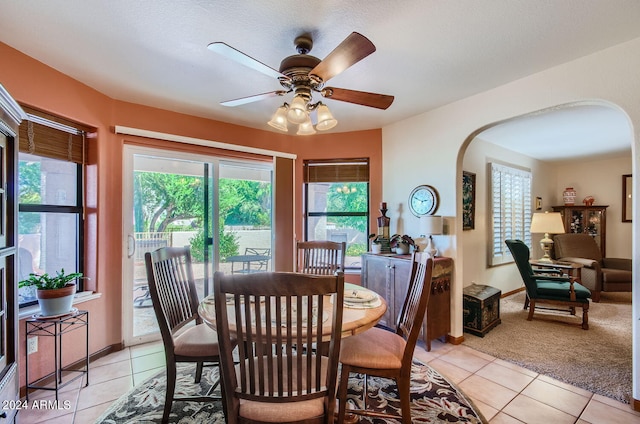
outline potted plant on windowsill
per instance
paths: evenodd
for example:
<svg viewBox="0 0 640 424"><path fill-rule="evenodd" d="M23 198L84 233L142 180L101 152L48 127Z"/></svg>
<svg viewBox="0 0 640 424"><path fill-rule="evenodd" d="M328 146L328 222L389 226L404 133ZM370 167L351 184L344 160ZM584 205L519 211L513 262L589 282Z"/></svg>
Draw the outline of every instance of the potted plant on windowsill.
<svg viewBox="0 0 640 424"><path fill-rule="evenodd" d="M390 240L390 247L395 250L397 254L408 254L410 250L410 246L413 246L416 250L416 245L414 240L409 236L405 234L405 235L394 234Z"/></svg>
<svg viewBox="0 0 640 424"><path fill-rule="evenodd" d="M18 288L29 287L36 287L36 296L40 309L41 316L53 316L65 314L71 311L73 300L76 290L76 285L75 280L79 278L84 278L82 273L74 273L66 274L63 268L53 276L46 273L41 275L31 274L28 279L23 280L18 283Z"/></svg>

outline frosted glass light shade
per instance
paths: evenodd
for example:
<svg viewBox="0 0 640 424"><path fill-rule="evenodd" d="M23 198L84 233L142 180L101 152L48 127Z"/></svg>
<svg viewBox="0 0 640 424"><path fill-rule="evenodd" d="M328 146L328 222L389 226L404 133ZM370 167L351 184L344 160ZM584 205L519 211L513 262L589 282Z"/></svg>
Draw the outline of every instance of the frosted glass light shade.
<svg viewBox="0 0 640 424"><path fill-rule="evenodd" d="M287 108L283 105L277 109L270 121L269 120L267 124L281 131L286 132L288 131L287 122Z"/></svg>
<svg viewBox="0 0 640 424"><path fill-rule="evenodd" d="M307 121L299 125L297 133L297 135L311 135L316 133L316 131L313 126L312 122L310 118L308 118Z"/></svg>
<svg viewBox="0 0 640 424"><path fill-rule="evenodd" d="M307 102L304 97L298 95L294 97L287 113L287 118L289 122L296 124L302 124L306 122L309 118L309 116L306 107Z"/></svg>
<svg viewBox="0 0 640 424"><path fill-rule="evenodd" d="M317 109L317 114L318 122L316 126L316 130L322 131L329 130L337 125L337 120L335 119L327 106L323 104L320 104Z"/></svg>

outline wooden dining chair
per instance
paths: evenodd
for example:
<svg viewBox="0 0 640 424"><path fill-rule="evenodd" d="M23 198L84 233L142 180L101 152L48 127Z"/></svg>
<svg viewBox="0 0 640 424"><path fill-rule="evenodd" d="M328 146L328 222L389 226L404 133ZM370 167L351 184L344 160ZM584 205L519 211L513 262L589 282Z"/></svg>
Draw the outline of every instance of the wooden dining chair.
<svg viewBox="0 0 640 424"><path fill-rule="evenodd" d="M306 275L297 273L275 272L248 274L225 274L217 271L214 275L214 291L216 324L220 337L220 357L228 423L333 423L334 417L338 360L341 338L344 290L344 278L342 273L330 276ZM329 348L326 356L320 354L313 348L324 340L329 340ZM234 363L234 343L228 342L235 336L239 340L237 353L240 363ZM323 309L332 310L329 317Z"/></svg>
<svg viewBox="0 0 640 424"><path fill-rule="evenodd" d="M337 242L319 240L315 241L298 241L296 251L296 271L300 273L322 275L330 275L340 271L344 273L346 244L345 242Z"/></svg>
<svg viewBox="0 0 640 424"><path fill-rule="evenodd" d="M367 385L368 375L394 379L397 384L401 407L401 419L403 424L411 424L410 399L411 367L414 350L422 325L430 295L433 266L433 260L425 253L412 253L412 267L408 289L397 323L395 332L376 327L343 339L340 353L341 373L338 394L339 404L338 423L345 422L348 382L351 373L363 374L363 406L359 409L349 409L349 414L394 418L398 417L366 409Z"/></svg>
<svg viewBox="0 0 640 424"><path fill-rule="evenodd" d="M165 353L167 381L166 394L162 422L167 424L173 403L176 400L201 402L222 400L219 396L210 395L219 383L219 378L206 396L175 397L176 373L176 364L180 362L189 362L196 363L195 383L200 383L204 362L219 364L218 334L202 321L197 311L199 303L196 290L191 261L190 247L166 247L145 254L146 271L152 303L163 341ZM235 340L230 340L228 344L235 344ZM189 324L195 324L184 328Z"/></svg>

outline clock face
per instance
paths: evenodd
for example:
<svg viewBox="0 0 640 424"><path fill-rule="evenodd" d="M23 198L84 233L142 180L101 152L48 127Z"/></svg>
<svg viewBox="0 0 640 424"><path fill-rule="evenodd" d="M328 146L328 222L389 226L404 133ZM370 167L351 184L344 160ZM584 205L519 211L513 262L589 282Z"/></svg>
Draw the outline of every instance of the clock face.
<svg viewBox="0 0 640 424"><path fill-rule="evenodd" d="M435 213L439 204L438 192L432 186L426 185L422 185L415 188L411 193L409 197L409 207L412 213L417 216L427 215Z"/></svg>

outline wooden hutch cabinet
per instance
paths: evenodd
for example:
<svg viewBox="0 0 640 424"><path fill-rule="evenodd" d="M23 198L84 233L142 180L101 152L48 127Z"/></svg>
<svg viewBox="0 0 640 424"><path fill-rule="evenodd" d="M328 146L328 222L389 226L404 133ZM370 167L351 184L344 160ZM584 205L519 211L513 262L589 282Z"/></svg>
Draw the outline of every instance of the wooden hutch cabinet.
<svg viewBox="0 0 640 424"><path fill-rule="evenodd" d="M20 122L27 116L0 84L0 400L5 401L8 408L0 408L0 423L13 423L18 408L12 407L11 402L19 400L18 351L18 291L16 278L17 210L17 171L18 129Z"/></svg>
<svg viewBox="0 0 640 424"><path fill-rule="evenodd" d="M411 255L397 255L373 254L367 253L362 256L362 286L374 291L384 297L388 305L388 309L380 321L380 324L390 328L395 328L396 320L401 309L406 295L411 268ZM446 338L450 331L450 298L451 278L453 265L451 258L435 258L432 280L432 289L423 330L424 341L428 351L430 350L431 340L438 338Z"/></svg>
<svg viewBox="0 0 640 424"><path fill-rule="evenodd" d="M564 222L565 232L570 233L585 233L591 235L595 240L601 250L602 256L606 258L606 210L609 206L583 206L576 205L572 206L553 206L553 211L561 213Z"/></svg>

